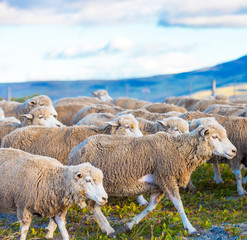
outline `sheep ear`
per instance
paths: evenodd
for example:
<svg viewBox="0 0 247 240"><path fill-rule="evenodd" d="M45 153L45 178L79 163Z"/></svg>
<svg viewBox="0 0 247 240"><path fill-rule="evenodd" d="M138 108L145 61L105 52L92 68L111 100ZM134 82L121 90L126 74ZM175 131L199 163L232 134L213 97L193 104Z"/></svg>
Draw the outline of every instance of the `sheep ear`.
<svg viewBox="0 0 247 240"><path fill-rule="evenodd" d="M166 122L165 122L161 120L157 120L157 122L161 124L161 125L165 127L166 126Z"/></svg>
<svg viewBox="0 0 247 240"><path fill-rule="evenodd" d="M76 173L74 178L77 179L81 179L83 177L81 172L78 172Z"/></svg>
<svg viewBox="0 0 247 240"><path fill-rule="evenodd" d="M19 116L25 118L29 120L33 120L33 115L29 113L30 114L24 114Z"/></svg>
<svg viewBox="0 0 247 240"><path fill-rule="evenodd" d="M209 136L209 129L207 128L201 127L203 128L199 129L199 134L200 132L201 137L205 139L206 138Z"/></svg>
<svg viewBox="0 0 247 240"><path fill-rule="evenodd" d="M118 123L114 121L108 121L110 122L106 122L106 124L110 124L109 125L117 127L118 125Z"/></svg>
<svg viewBox="0 0 247 240"><path fill-rule="evenodd" d="M96 97L99 95L95 92L90 92Z"/></svg>
<svg viewBox="0 0 247 240"><path fill-rule="evenodd" d="M35 105L36 103L36 101L35 100L31 100L30 102L29 100L29 105Z"/></svg>

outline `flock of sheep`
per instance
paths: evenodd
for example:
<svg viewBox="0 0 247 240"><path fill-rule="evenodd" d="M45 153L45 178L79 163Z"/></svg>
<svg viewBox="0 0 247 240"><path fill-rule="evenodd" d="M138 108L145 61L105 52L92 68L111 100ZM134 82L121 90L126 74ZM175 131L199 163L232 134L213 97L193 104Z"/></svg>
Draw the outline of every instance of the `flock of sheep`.
<svg viewBox="0 0 247 240"><path fill-rule="evenodd" d="M34 97L21 104L16 102L0 101L0 212L16 214L20 222L21 232L21 240L25 240L33 215L50 218L46 238L51 240L57 225L64 240L68 240L69 236L65 226L65 218L68 208L77 203L82 208L88 205L103 231L110 237L115 236L115 231L101 211L100 206L106 204L109 196L117 196L121 197L136 196L140 204L148 206L140 213L125 224L126 231L129 231L154 209L164 195L171 200L181 217L184 227L190 235L198 235L197 230L192 226L185 213L179 192L179 187L187 188L192 191L196 189L190 178L194 170L207 161L213 164L215 183L223 182L219 169L218 163L228 163L236 177L237 189L239 196L247 194L242 185L247 181L247 177L242 178L241 169L247 165L247 135L247 123L245 102L230 102L227 97L221 95L203 100L185 97L174 97L168 98L162 103L154 103L127 98L118 98L113 100L105 90L98 90L93 97L62 98L53 103L48 96L42 95ZM150 194L149 203L141 194Z"/></svg>

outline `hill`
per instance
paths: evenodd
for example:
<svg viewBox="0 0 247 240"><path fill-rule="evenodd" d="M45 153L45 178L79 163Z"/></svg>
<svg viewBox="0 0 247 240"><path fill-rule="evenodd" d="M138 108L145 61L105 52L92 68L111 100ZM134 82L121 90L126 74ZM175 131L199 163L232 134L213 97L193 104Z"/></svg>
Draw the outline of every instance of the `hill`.
<svg viewBox="0 0 247 240"><path fill-rule="evenodd" d="M194 71L175 74L160 75L156 76L140 78L135 78L116 80L112 81L108 80L62 81L40 81L17 83L0 83L0 97L6 98L8 88L10 88L12 97L19 97L37 94L45 94L50 96L54 100L61 97L76 96L91 96L91 91L94 91L98 89L106 89L114 99L115 98L121 96L125 96L152 101L161 101L170 96L189 95L202 90L209 90L211 87L211 81L215 78L218 87L236 84L245 83L247 82L247 55L236 60L224 63L208 68L201 69Z"/></svg>

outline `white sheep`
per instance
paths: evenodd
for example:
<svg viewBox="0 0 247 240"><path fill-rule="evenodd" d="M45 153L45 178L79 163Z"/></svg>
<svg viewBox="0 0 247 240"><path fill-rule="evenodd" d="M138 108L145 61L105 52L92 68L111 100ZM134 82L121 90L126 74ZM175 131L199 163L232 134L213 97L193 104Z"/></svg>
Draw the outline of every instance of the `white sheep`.
<svg viewBox="0 0 247 240"><path fill-rule="evenodd" d="M114 114L108 113L91 113L87 115L78 122L77 121L76 125L93 125L98 127L103 126L107 123L106 122L113 120L116 116Z"/></svg>
<svg viewBox="0 0 247 240"><path fill-rule="evenodd" d="M38 155L34 155L15 149L0 149L0 211L6 213L15 213L20 221L21 235L20 240L25 240L33 215L44 217L51 217L52 221L48 229L47 238L52 238L53 234L58 224L63 240L69 240L69 236L65 226L65 218L68 208L74 204L84 205L85 199L90 199L94 201L99 205L106 204L108 196L103 187L102 181L103 177L102 171L94 167L89 163L86 163L75 166L64 166L55 159Z"/></svg>
<svg viewBox="0 0 247 240"><path fill-rule="evenodd" d="M33 109L30 113L21 115L24 119L21 123L18 119L19 123L15 122L0 120L0 142L3 137L18 128L24 127L32 125L37 125L51 127L61 127L63 126L54 116L51 112L49 107L40 107ZM13 117L8 117L11 118Z"/></svg>
<svg viewBox="0 0 247 240"><path fill-rule="evenodd" d="M109 95L107 91L105 90L100 89L94 92L91 93L95 96L93 97L95 97L102 101L107 102L112 102L113 100Z"/></svg>
<svg viewBox="0 0 247 240"><path fill-rule="evenodd" d="M31 110L37 107L41 106L45 106L49 107L54 116L57 116L57 113L52 104L52 102L50 98L48 96L44 95L40 95L30 99L23 103L20 103L12 101L6 101L4 100L0 101L0 106L4 111L6 117L10 117L13 116L20 120L20 115L29 113Z"/></svg>
<svg viewBox="0 0 247 240"><path fill-rule="evenodd" d="M79 144L90 136L98 134L128 135L133 136L143 136L139 129L137 120L131 115L123 115L125 116L120 116L109 122L104 126L99 128L91 126L76 126L55 128L39 126L30 126L22 128L17 129L14 131L3 137L1 144L2 147L10 147L20 149L32 153L55 158L61 162L65 163L67 159L72 148Z"/></svg>
<svg viewBox="0 0 247 240"><path fill-rule="evenodd" d="M178 136L173 136L169 133L159 132L155 134L144 136L140 138L132 138L125 136L115 136L99 135L90 137L85 141L73 149L66 164L70 165L79 164L83 162L91 162L94 166L99 167L103 171L104 177L104 186L109 196L117 196L122 197L133 196L145 193L151 193L149 204L145 210L126 224L126 229L131 230L135 224L137 224L154 209L164 195L164 194L171 200L181 216L183 222L184 228L188 230L189 234L197 234L196 230L189 221L185 213L179 193L179 187L186 186L193 171L199 166L211 158L213 154L225 157L229 159L233 158L236 153L236 149L227 138L225 129L221 126L217 125L212 125L205 127L200 127L189 133L185 133Z"/></svg>

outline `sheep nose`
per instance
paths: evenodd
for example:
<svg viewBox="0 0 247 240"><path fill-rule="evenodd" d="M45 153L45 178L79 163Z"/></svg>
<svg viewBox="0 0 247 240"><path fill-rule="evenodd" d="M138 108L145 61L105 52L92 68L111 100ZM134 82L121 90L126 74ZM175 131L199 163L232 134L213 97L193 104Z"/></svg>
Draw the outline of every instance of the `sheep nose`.
<svg viewBox="0 0 247 240"><path fill-rule="evenodd" d="M106 197L102 197L102 200L107 202L107 198Z"/></svg>
<svg viewBox="0 0 247 240"><path fill-rule="evenodd" d="M238 150L234 149L231 151L236 154L238 152L236 151Z"/></svg>

